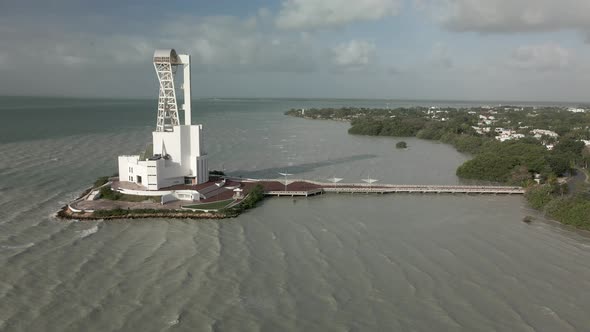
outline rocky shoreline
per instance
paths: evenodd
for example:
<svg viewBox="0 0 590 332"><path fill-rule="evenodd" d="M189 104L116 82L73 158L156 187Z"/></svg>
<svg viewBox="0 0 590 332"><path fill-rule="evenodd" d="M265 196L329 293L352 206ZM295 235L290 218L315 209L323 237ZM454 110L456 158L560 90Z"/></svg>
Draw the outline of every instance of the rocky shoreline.
<svg viewBox="0 0 590 332"><path fill-rule="evenodd" d="M220 212L205 212L171 210L166 210L162 209L161 212L140 212L143 210L127 210L122 214L115 209L111 215L108 214L109 210L105 210L99 215L95 215L94 212L74 212L66 205L57 212L56 216L61 219L70 220L83 220L87 221L104 220L131 219L169 218L174 219L225 219L234 217L237 215Z"/></svg>
<svg viewBox="0 0 590 332"><path fill-rule="evenodd" d="M237 202L221 209L204 209L200 210L188 209L184 209L179 206L157 206L150 202L128 202L114 201L107 199L98 199L99 204L90 207L73 207L73 203L64 206L56 213L56 217L60 219L73 220L100 220L133 219L164 218L169 219L226 219L236 217L247 210L255 207L258 203L264 199L264 192L262 186L256 185L249 189L245 198ZM88 196L91 192L99 187L97 185L83 191L82 193L74 202L82 200ZM121 203L129 203L125 205L121 205ZM111 184L103 184L102 186Z"/></svg>

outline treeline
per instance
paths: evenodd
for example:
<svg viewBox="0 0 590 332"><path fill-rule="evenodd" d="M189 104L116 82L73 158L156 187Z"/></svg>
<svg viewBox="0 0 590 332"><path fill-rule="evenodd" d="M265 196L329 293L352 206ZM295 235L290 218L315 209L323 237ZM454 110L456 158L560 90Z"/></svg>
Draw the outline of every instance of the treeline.
<svg viewBox="0 0 590 332"><path fill-rule="evenodd" d="M516 141L501 142L494 140L485 141L478 149L473 159L466 162L457 169L457 175L462 178L486 180L490 181L508 183L516 185L526 186L532 183L534 173L539 175L543 181L553 176L563 176L571 174L574 167L579 164L583 164L588 160L584 156L585 144L571 138L564 138L550 151L540 144L538 140L530 138Z"/></svg>
<svg viewBox="0 0 590 332"><path fill-rule="evenodd" d="M530 108L525 111L498 111L499 122L492 126L489 134L479 135L471 127L477 125L478 117L470 114L467 109L437 109L436 115L423 108L384 110L348 108L339 110L331 109L306 110L304 116L301 110L293 110L286 113L290 115L322 119L343 118L351 121L350 134L378 136L413 137L444 142L453 145L458 151L470 154L474 157L459 167L456 172L459 177L463 178L505 183L527 187L526 198L534 208L542 210L549 216L565 224L569 224L581 228L590 229L590 199L587 186L582 186L582 191L575 193L568 193L567 185L557 183L557 177L573 174L575 168L588 168L590 164L590 150L580 139L590 139L590 113L575 114L562 109L547 109L535 110ZM502 142L495 140L494 126L514 129L526 133L534 128L554 130L560 135L559 142L549 151L540 141L532 137ZM536 174L544 184L538 186L534 180ZM488 111L481 109L472 109L479 113Z"/></svg>
<svg viewBox="0 0 590 332"><path fill-rule="evenodd" d="M574 135L581 139L586 139L590 138L590 133L587 128L590 124L590 112L584 113L572 113L565 109L547 108L542 108L535 110L531 110L527 112L505 112L501 114L501 121L496 125L500 126L509 127L520 123L531 128L535 128L548 129L556 132L561 136Z"/></svg>
<svg viewBox="0 0 590 332"><path fill-rule="evenodd" d="M345 107L340 108L325 108L317 109L319 108L301 109L292 109L284 113L290 116L311 118L312 119L341 119L350 120L360 117L358 116L382 119L390 116L395 113L396 116L417 117L423 115L423 111L428 110L422 107L410 108L382 109L384 108L367 108Z"/></svg>
<svg viewBox="0 0 590 332"><path fill-rule="evenodd" d="M590 152L584 144L571 135L562 138L552 151L547 150L540 141L531 137L519 140L500 142L489 136L477 135L472 127L472 118L467 116L463 111L446 115L445 121L436 121L423 117L400 117L381 119L370 117L351 120L350 134L380 136L409 137L417 137L422 139L437 140L453 145L459 152L472 154L474 158L461 165L457 170L457 176L468 179L475 179L519 185L526 185L532 181L535 174L540 174L542 179L546 179L552 175L561 176L569 174L575 165L586 166L590 161Z"/></svg>
<svg viewBox="0 0 590 332"><path fill-rule="evenodd" d="M385 136L390 136L405 137L416 136L419 131L425 126L427 120L423 118L395 118L383 120L369 118L367 119L356 119L351 122L351 127L348 132L351 134L360 135Z"/></svg>
<svg viewBox="0 0 590 332"><path fill-rule="evenodd" d="M559 184L555 178L551 178L546 184L530 186L527 190L526 196L527 200L532 207L542 211L548 216L565 224L573 226L582 229L590 230L590 196L587 185L585 185L575 193L567 194L568 191L567 184Z"/></svg>

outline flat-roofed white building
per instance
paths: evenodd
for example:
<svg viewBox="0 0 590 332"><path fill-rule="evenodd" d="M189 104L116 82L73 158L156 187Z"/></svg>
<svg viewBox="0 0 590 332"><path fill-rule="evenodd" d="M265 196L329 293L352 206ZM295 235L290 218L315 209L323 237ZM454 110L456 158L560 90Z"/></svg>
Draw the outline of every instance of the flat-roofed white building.
<svg viewBox="0 0 590 332"><path fill-rule="evenodd" d="M153 153L145 156L133 155L119 156L118 160L119 170L119 180L135 183L144 187L148 190L155 190L179 184L200 184L209 181L208 163L203 141L203 126L191 124L191 95L190 72L190 56L186 54L178 54L172 49L167 50L157 50L154 54L154 65L160 84L158 106L158 113L156 129L152 134ZM182 107L185 125L180 125L174 80L176 70L178 66L183 66L183 77L184 103Z"/></svg>
<svg viewBox="0 0 590 332"><path fill-rule="evenodd" d="M534 129L530 132L534 135L534 137L538 139L542 138L542 136L546 136L556 138L560 136L556 133L556 132L548 130L540 129Z"/></svg>

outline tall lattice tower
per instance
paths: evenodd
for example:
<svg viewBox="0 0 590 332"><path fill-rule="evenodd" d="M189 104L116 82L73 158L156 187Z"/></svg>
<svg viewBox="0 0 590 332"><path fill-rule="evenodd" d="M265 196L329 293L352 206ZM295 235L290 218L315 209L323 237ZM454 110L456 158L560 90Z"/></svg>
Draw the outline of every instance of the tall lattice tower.
<svg viewBox="0 0 590 332"><path fill-rule="evenodd" d="M184 83L182 87L184 91L184 102L183 109L185 113L185 124L190 125L191 120L190 97L190 57L184 54L178 55L174 49L169 49L165 50L156 50L153 59L154 66L159 80L159 88L158 111L156 132L173 131L173 126L179 125L179 112L174 81L178 65L184 67Z"/></svg>

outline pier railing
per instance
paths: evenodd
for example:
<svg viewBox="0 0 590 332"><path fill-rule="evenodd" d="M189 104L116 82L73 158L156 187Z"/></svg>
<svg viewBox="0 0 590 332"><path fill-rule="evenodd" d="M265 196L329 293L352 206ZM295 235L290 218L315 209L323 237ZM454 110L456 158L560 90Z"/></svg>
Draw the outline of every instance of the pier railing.
<svg viewBox="0 0 590 332"><path fill-rule="evenodd" d="M342 193L421 193L452 194L494 194L521 195L525 193L525 189L517 186L477 185L414 185L400 184L336 183L323 182L304 179L290 179L286 181L274 178L276 179L239 179L242 181L247 181L263 183L272 183L286 185L285 190L279 190L277 189L269 190L264 194L278 196L310 196L325 192ZM298 183L297 190L288 187L293 183ZM301 189L302 184L309 185L309 189Z"/></svg>

